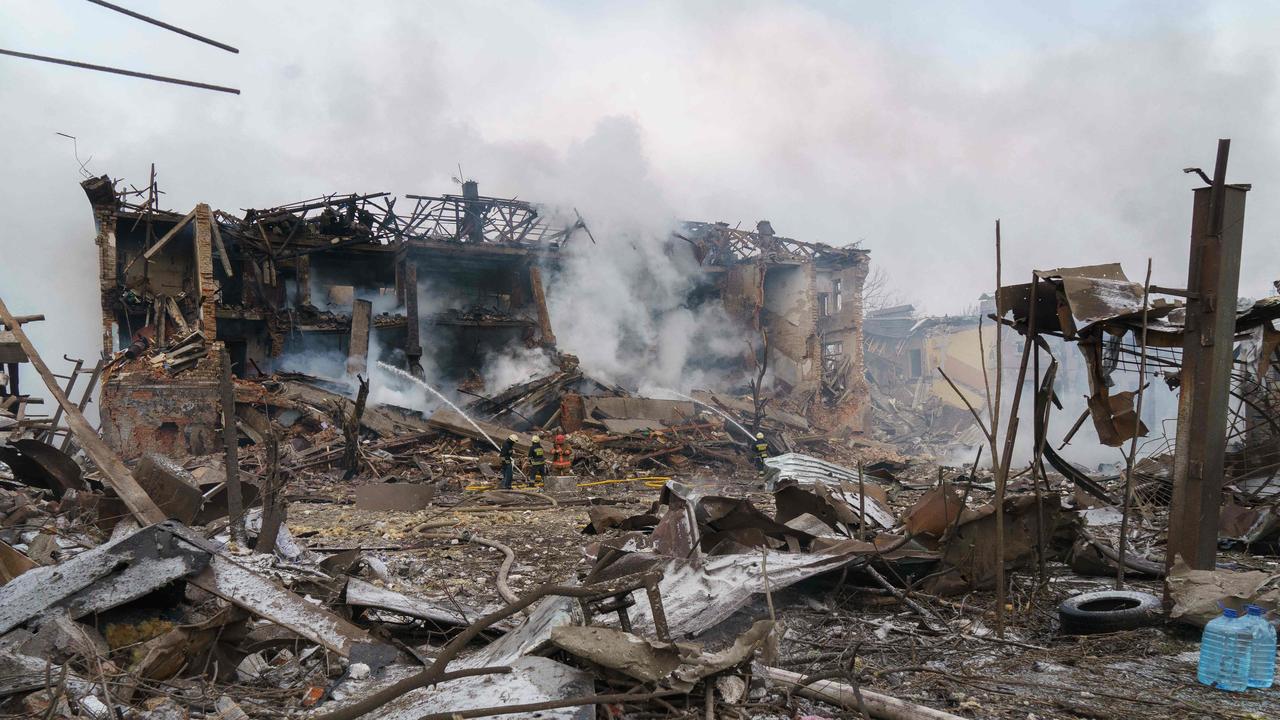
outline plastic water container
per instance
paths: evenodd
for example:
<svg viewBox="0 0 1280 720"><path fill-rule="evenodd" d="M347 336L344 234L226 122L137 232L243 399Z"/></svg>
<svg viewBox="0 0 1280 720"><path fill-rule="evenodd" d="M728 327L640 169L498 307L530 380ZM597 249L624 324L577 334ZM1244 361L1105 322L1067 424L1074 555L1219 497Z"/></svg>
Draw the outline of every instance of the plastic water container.
<svg viewBox="0 0 1280 720"><path fill-rule="evenodd" d="M1202 638L1197 676L1200 683L1224 690L1239 692L1247 690L1253 635L1253 628L1233 609L1224 607L1222 615L1207 623Z"/></svg>
<svg viewBox="0 0 1280 720"><path fill-rule="evenodd" d="M1264 616L1263 608L1250 604L1247 608L1247 615L1243 619L1253 631L1253 640L1251 648L1251 659L1247 685L1251 688L1270 688L1274 681L1277 649L1277 630Z"/></svg>

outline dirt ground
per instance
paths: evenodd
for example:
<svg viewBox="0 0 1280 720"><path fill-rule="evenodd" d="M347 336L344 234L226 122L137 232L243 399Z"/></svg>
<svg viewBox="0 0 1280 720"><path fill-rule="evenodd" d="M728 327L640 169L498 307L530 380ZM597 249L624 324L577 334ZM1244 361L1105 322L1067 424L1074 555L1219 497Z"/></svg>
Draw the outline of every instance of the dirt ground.
<svg viewBox="0 0 1280 720"><path fill-rule="evenodd" d="M914 593L910 597L945 621L950 634L930 631L916 612L858 573L819 577L775 594L775 613L786 627L776 664L792 671L841 679L856 671L863 687L968 717L1031 720L1049 718L1228 718L1255 719L1280 717L1280 690L1233 695L1198 685L1195 675L1199 630L1177 624L1087 637L1064 635L1058 631L1057 604L1072 594L1112 587L1115 579L1079 576L1061 562L1049 561L1043 580L1033 567L1010 574L1005 639L995 637L993 593L981 592L943 598ZM481 610L499 604L494 578L504 555L495 549L464 542L422 539L423 532L463 532L509 545L517 556L509 581L516 594L542 583L575 577L590 568L583 547L594 538L584 535L589 501L636 512L648 509L660 491L639 481L587 487L552 507L465 512L444 505L473 505L476 493L461 489L461 481L438 496L431 507L418 512L366 511L354 507L352 486L312 478L289 507L288 527L302 545L325 552L363 546L386 566L376 585ZM795 717L797 713L831 717L858 717L849 712L804 699L771 694L751 699L735 710L747 717ZM723 495L748 497L768 513L773 499L748 476L727 482L701 478L691 482L715 483ZM769 614L763 598L725 625L736 627ZM920 492L888 484L890 504L900 511ZM1129 587L1161 594L1159 581L1132 580Z"/></svg>

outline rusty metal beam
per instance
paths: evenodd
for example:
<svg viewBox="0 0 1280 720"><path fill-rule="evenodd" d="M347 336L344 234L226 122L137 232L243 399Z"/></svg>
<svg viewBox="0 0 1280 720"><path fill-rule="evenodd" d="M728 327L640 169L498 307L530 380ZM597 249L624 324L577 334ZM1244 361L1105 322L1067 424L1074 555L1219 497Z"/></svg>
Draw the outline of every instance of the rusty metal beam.
<svg viewBox="0 0 1280 720"><path fill-rule="evenodd" d="M1174 483L1169 522L1167 560L1170 565L1179 554L1191 568L1211 570L1215 565L1226 437L1227 414L1246 191L1244 187L1227 185L1225 179L1230 141L1220 139L1212 187L1195 189L1190 254L1177 433L1173 473Z"/></svg>

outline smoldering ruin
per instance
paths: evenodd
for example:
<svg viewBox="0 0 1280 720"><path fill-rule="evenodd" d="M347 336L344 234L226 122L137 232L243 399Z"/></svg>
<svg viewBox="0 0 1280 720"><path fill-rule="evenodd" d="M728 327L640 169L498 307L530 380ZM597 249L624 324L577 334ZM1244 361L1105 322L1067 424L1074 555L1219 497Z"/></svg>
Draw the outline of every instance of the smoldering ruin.
<svg viewBox="0 0 1280 720"><path fill-rule="evenodd" d="M1110 717L1087 655L1138 688L1153 676L1121 667L1139 657L1177 673L1191 644L1178 625L1205 622L1217 602L1275 602L1266 557L1275 551L1277 299L1205 302L1234 295L1246 186L1217 183L1195 191L1190 287L1157 288L1108 263L1045 270L977 299L971 315L918 318L910 306L862 307L873 249L790 239L762 220L750 231L725 222L678 222L661 241L661 258L695 268L679 305L719 347L682 354L679 369L705 385L659 388L644 373L598 376L556 337L558 323L591 321L592 296L565 303L574 246L602 242L579 212L485 195L469 180L458 195L335 194L256 210L161 210L155 177L141 189L105 175L82 182L97 233L83 244L99 265L102 358L54 374L21 328L44 318L3 313L5 514L6 702L26 713L168 717L171 712L343 718L616 713L775 715L833 707L880 717L1008 716L1007 707ZM1128 716L1218 707L1210 689L1129 702ZM1080 615L1064 609L1084 591L1146 609L1143 591L1168 595L1170 608ZM1090 468L1069 459L1090 443L1118 449L1122 463ZM1177 397L1176 421L1161 415L1156 383ZM45 413L29 384L43 382L57 407ZM651 363L655 349L619 346ZM932 658L901 670L904 656ZM1236 569L1214 569L1225 553Z"/></svg>
<svg viewBox="0 0 1280 720"><path fill-rule="evenodd" d="M952 314L932 314L884 288L947 287L952 277L887 275L876 262L892 241L809 236L760 206L752 218L671 219L637 200L628 223L555 198L488 196L483 175L446 188L344 188L302 200L283 193L253 198L254 207L172 206L162 157L142 179L85 170L80 188L94 229L73 251L97 262L92 357L52 353L30 331L57 323L58 277L43 294L0 291L0 713L7 717L134 719L729 718L825 719L1274 718L1274 689L1231 692L1196 680L1202 629L1225 608L1280 613L1280 295L1249 297L1241 281L1246 211L1254 187L1237 181L1230 160L1250 150L1219 139L1212 170L1186 169L1186 190L1158 208L1185 224L1186 283L1158 285L1151 267L1185 260L1158 256L1137 268L1063 244L1050 267L1017 277L1001 220L983 240L986 292L955 299Z"/></svg>

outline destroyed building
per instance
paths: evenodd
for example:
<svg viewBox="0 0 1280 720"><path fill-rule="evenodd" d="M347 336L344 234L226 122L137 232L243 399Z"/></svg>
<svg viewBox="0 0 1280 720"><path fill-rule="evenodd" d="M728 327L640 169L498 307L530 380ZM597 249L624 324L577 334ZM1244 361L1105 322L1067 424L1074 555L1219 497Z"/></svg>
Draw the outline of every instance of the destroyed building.
<svg viewBox="0 0 1280 720"><path fill-rule="evenodd" d="M105 175L83 182L97 226L104 353L141 345L166 349L148 368L112 372L104 381L102 404L103 430L110 443L132 458L146 451L205 453L217 448L217 358L206 354L207 343L223 342L237 376L267 375L280 368L280 358L324 354L345 356L348 375L365 373L373 355L421 377L426 362L437 376L459 385L472 384L486 354L518 346L573 353L574 348L558 348L544 282L560 271L561 254L574 242L596 242L581 216L566 220L551 210L526 201L481 196L476 181L464 182L461 195L395 197L388 193L335 195L234 215L200 204L186 214L158 209L155 183L142 190L123 190ZM704 272L688 303L719 302L740 328L744 341L743 372L761 362L811 419L833 432L862 431L868 408L862 370L861 286L869 263L868 251L799 241L777 235L766 220L751 233L720 223L686 222L678 227L668 242L689 245ZM749 347L768 357L750 358Z"/></svg>
<svg viewBox="0 0 1280 720"><path fill-rule="evenodd" d="M123 192L99 178L85 183L100 224L104 360L56 375L23 328L44 318L0 307L0 667L0 710L17 717L390 719L504 716L526 718L835 717L838 709L874 718L1085 717L1272 717L1275 700L1262 691L1233 696L1194 681L1194 631L1227 606L1280 604L1277 415L1280 404L1280 296L1236 303L1204 301L1236 295L1231 254L1240 250L1243 188L1216 182L1212 194L1232 198L1218 230L1207 226L1210 187L1196 191L1189 287L1165 289L1129 279L1117 263L1057 268L995 289L992 306L958 317L917 317L910 305L861 314L867 252L782 239L765 222L748 232L720 223L683 223L664 241L702 269L686 302L713 306L742 340L741 375L773 385L694 389L682 400L647 397L589 376L555 337L546 296L574 243L596 241L580 217L564 223L537 206L482 197L471 184L457 197L340 196L232 217L201 205L186 215L155 210L156 189ZM425 415L368 396L373 360L471 386L482 349L534 348L558 361L544 374ZM1154 384L1178 393L1178 428L1172 441L1148 422ZM342 382L284 369L290 357L336 354ZM932 450L976 430L990 460L965 453L957 463ZM1128 446L1122 467L1081 467L1091 433L1109 454ZM58 405L52 418L29 415L31 370ZM102 434L81 413L101 378ZM1229 271L1207 285L1199 263ZM552 471L535 466L539 434ZM1005 396L986 404L989 384Z"/></svg>

